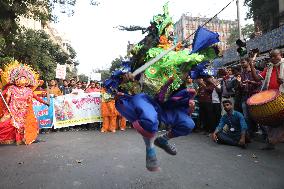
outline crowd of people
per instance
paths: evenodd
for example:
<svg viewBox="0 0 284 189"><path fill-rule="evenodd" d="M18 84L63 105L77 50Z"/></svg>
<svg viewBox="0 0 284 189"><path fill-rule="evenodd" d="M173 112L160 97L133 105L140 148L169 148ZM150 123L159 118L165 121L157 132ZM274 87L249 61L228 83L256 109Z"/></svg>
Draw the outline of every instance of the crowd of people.
<svg viewBox="0 0 284 189"><path fill-rule="evenodd" d="M163 7L163 14L158 14L154 16L147 31L148 33L140 43L134 47L129 60L123 62L111 73L109 78L104 81L102 88L100 83L94 81L88 82L75 79L59 81L53 80L49 81L46 89L41 88L44 82L39 80L39 75L29 66L13 60L4 70L0 70L1 81L0 85L2 89L0 104L0 143L9 144L16 142L18 144L30 144L36 140L38 133L38 124L33 109L33 99L50 106L50 101L44 101L41 97L59 97L63 95L81 95L85 93L100 92L101 98L101 111L102 121L101 132L115 132L119 127L123 132L126 127L126 118L145 141L146 167L148 171L160 171L155 145L171 155L177 155L177 148L171 143L171 139L189 135L194 130L201 130L219 144L225 144L245 148L258 131L261 130L267 144L264 149L274 149L275 144L284 141L283 109L284 95L284 62L281 51L277 49L270 52L270 59L267 67L262 70L256 70L255 63L257 53L252 52L250 57L241 59L239 67L232 67L220 68L216 76L209 73L205 65L214 60L221 55L218 45L219 39L219 34L200 26L195 34L191 50L181 47L185 44L175 42L174 31L174 23L169 14L167 2ZM269 112L264 107L256 106L256 114L253 114L252 105L266 104L276 99L274 103L268 105ZM76 129L89 129L89 125L82 125L69 128L62 128L61 130ZM159 136L158 131L162 124L169 126L166 132ZM262 93L267 99L262 99Z"/></svg>
<svg viewBox="0 0 284 189"><path fill-rule="evenodd" d="M187 79L187 87L195 89L197 93L195 100L197 108L193 118L196 124L196 130L200 130L212 137L214 141L231 145L246 147L247 143L251 142L251 139L255 137L257 133L261 133L267 144L263 149L274 149L275 144L284 140L283 131L277 130L277 137L271 135L273 128L258 124L253 119L249 111L247 100L253 95L267 89L279 89L283 83L283 76L281 76L281 70L279 66L283 61L281 50L272 50L270 53L270 58L269 65L271 64L274 70L270 72L270 76L267 76L269 67L267 67L262 70L255 69L255 65L254 58L242 58L238 67L229 67L219 70L216 77L210 76L209 75L193 80L189 75ZM266 82L266 81L268 77L270 81ZM268 85L264 88L265 83Z"/></svg>
<svg viewBox="0 0 284 189"><path fill-rule="evenodd" d="M123 131L126 129L126 119L119 114L115 108L115 101L113 96L107 94L105 90L98 81L93 81L93 80L88 83L87 81L77 81L74 77L70 80L59 80L53 79L48 82L48 89L43 89L42 86L38 87L35 92L39 96L43 97L47 96L47 90L51 97L57 97L62 95L66 95L70 94L77 95L85 93L100 92L102 101L101 106L102 123L87 124L71 127L67 127L59 129L42 129L41 132L44 133L48 133L51 131L70 131L68 130L76 131L81 130L98 129L102 132L116 132L117 128Z"/></svg>
<svg viewBox="0 0 284 189"><path fill-rule="evenodd" d="M265 79L268 68L260 70L255 69L254 60L251 58L242 58L239 65L240 66L223 68L218 70L217 76L206 75L193 79L189 73L186 82L186 88L196 90L195 103L195 111L190 115L193 119L196 125L194 131L201 132L211 137L216 142L245 148L257 134L260 134L267 144L263 149L274 149L274 145L283 138L281 132L277 140L273 142L273 136L269 138L271 130L271 128L261 124L257 124L250 114L247 101L251 96L263 90L264 82L261 80ZM115 132L119 127L123 132L126 128L126 119L119 114L115 107L115 101L112 95L108 94L98 81L93 81L88 82L84 81L77 81L75 79L61 81L53 80L49 81L49 90L50 95L55 97L63 95L72 94L76 95L84 93L101 92L102 102L101 110L103 120L102 124L98 123L92 125L99 128L101 132ZM283 82L276 73L272 72L270 77L272 78L267 89L277 89ZM270 62L276 64L282 61L282 53L278 50L273 50L270 54ZM78 126L60 129L60 131L75 130L86 130L94 127L89 124L87 125ZM39 87L36 91L47 91ZM42 132L49 132L51 129L46 129Z"/></svg>
<svg viewBox="0 0 284 189"><path fill-rule="evenodd" d="M283 127L271 127L257 123L252 117L250 113L247 101L251 96L267 89L275 89L280 90L284 80L282 64L283 65L282 52L276 49L271 51L268 67L259 70L255 68L254 58L242 58L237 67L228 67L219 69L216 76L206 74L193 79L189 73L185 82L186 88L196 91L194 112L189 113L195 123L194 131L201 132L211 137L216 142L245 148L257 134L261 133L262 137L267 144L263 149L274 149L275 144L283 141L284 135ZM101 109L102 123L83 125L59 129L42 129L43 133L54 131L81 130L87 130L91 128L98 128L102 132L115 132L118 128L123 132L126 128L126 119L116 110L114 97L106 92L99 82L95 81L78 81L74 78L70 80L64 80L58 81L54 79L48 82L48 89L42 89L43 80L34 93L40 97L47 96L47 90L51 97L57 97L63 95L73 94L76 95L85 93L100 92L102 101ZM161 128L163 124L158 125Z"/></svg>

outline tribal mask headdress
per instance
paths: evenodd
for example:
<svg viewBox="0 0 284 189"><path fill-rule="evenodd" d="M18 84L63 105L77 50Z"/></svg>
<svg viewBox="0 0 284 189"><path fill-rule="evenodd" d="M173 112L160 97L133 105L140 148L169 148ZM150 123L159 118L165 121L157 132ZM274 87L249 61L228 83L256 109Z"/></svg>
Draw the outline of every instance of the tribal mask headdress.
<svg viewBox="0 0 284 189"><path fill-rule="evenodd" d="M38 73L33 70L29 65L19 63L17 60L16 60L4 66L3 75L2 73L1 78L3 85L12 84L16 84L16 81L22 77L25 77L28 83L27 85L33 87L37 86L39 81L39 77Z"/></svg>

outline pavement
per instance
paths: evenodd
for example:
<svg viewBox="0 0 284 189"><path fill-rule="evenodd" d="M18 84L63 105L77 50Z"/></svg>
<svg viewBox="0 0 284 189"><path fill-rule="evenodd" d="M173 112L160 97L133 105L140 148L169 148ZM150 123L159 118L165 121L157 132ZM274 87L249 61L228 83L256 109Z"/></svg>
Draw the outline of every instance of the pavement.
<svg viewBox="0 0 284 189"><path fill-rule="evenodd" d="M0 189L41 189L69 189L73 188L92 189L114 189L118 188L127 189L208 189L284 189L284 144L279 144L275 151L261 151L263 143L257 142L250 144L248 149L221 145L216 144L204 135L194 133L188 136L172 139L178 150L178 156L170 156L158 148L158 156L161 166L161 171L156 173L148 172L145 167L145 149L142 138L132 128L124 132L110 133L101 133L97 131L79 131L59 132L39 135L41 142L26 146L5 145L0 147Z"/></svg>

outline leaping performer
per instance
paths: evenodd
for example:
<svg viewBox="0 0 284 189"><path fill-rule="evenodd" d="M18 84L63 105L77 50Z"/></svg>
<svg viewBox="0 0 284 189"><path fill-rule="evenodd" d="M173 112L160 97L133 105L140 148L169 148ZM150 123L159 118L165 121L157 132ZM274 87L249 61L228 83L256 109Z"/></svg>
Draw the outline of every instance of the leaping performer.
<svg viewBox="0 0 284 189"><path fill-rule="evenodd" d="M32 100L33 98L44 104L49 105L49 103L44 101L32 92L39 84L38 75L32 68L27 65L21 64L16 61L14 61L7 65L6 65L3 71L1 69L1 78L4 90L0 94L0 144L11 144L15 142L17 145L24 144L30 144L36 140L39 130L37 120L34 114Z"/></svg>
<svg viewBox="0 0 284 189"><path fill-rule="evenodd" d="M155 145L162 149L170 155L176 155L177 153L175 146L169 143L169 139L187 135L191 132L195 125L192 119L189 115L194 109L194 104L193 99L196 93L194 89L186 89L184 82L192 66L208 61L213 60L219 52L217 47L212 45L219 42L219 35L204 28L200 27L195 35L193 46L191 53L187 50L181 50L182 45L175 42L173 30L173 22L168 11L168 4L163 7L164 13L154 16L150 26L147 30L149 35L132 49L132 58L128 61L122 63L121 67L115 70L112 74L111 78L105 81L104 84L108 91L116 95L116 107L120 114L125 117L142 136L144 140L146 148L146 168L150 171L158 171L160 169L154 146ZM160 122L171 125L171 129L163 135L156 138L158 127ZM150 60L151 64L145 62ZM153 62L154 58L158 61ZM157 58L163 54L163 57Z"/></svg>

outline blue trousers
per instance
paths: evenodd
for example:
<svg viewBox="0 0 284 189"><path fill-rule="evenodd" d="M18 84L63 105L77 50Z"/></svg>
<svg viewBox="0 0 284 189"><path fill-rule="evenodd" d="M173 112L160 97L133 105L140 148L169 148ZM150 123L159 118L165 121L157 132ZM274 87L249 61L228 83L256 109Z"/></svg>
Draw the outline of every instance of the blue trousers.
<svg viewBox="0 0 284 189"><path fill-rule="evenodd" d="M235 146L237 146L239 141L241 137L240 135L235 135L228 133L226 133L222 131L218 133L217 132L218 141L219 143L224 144Z"/></svg>
<svg viewBox="0 0 284 189"><path fill-rule="evenodd" d="M187 135L191 132L195 125L193 121L187 112L187 108L188 104L182 105L181 99L177 102L179 103L169 102L164 106L159 105L158 103L146 94L141 93L133 96L124 96L116 101L116 107L120 114L133 123L138 121L142 128L146 131L155 134L158 130L159 120L163 122L172 126L171 129L172 133L175 137Z"/></svg>

